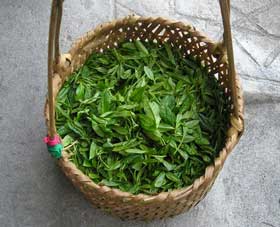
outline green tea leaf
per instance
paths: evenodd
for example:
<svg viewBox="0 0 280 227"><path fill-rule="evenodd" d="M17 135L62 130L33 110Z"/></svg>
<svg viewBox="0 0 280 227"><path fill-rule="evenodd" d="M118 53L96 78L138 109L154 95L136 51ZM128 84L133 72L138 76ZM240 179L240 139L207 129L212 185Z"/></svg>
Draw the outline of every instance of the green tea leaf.
<svg viewBox="0 0 280 227"><path fill-rule="evenodd" d="M74 142L74 140L71 136L67 135L63 138L62 142L64 147L68 146L69 145Z"/></svg>
<svg viewBox="0 0 280 227"><path fill-rule="evenodd" d="M98 111L102 114L110 110L111 99L110 92L108 90L104 90L106 91L102 92L101 97L100 107L100 111Z"/></svg>
<svg viewBox="0 0 280 227"><path fill-rule="evenodd" d="M116 162L110 164L109 166L109 170L112 171L117 169L121 167L122 165L120 161L116 161Z"/></svg>
<svg viewBox="0 0 280 227"><path fill-rule="evenodd" d="M175 128L170 125L164 123L160 123L158 128L160 132L162 132L173 131L174 129Z"/></svg>
<svg viewBox="0 0 280 227"><path fill-rule="evenodd" d="M130 97L131 99L132 100L136 102L141 102L143 98L145 90L145 87L140 87L138 88L137 88L132 92Z"/></svg>
<svg viewBox="0 0 280 227"><path fill-rule="evenodd" d="M159 107L157 103L155 102L150 102L146 104L144 108L145 112L150 119L153 119L154 123L157 129L158 127L161 119L160 116L159 112Z"/></svg>
<svg viewBox="0 0 280 227"><path fill-rule="evenodd" d="M115 187L119 185L117 182L111 181L104 179L98 184L104 185L110 187Z"/></svg>
<svg viewBox="0 0 280 227"><path fill-rule="evenodd" d="M165 172L161 172L157 177L154 182L154 186L158 188L161 187L162 187L163 183L164 185L165 176Z"/></svg>
<svg viewBox="0 0 280 227"><path fill-rule="evenodd" d="M178 153L182 156L184 160L187 160L189 157L189 155L184 151L180 149L178 149Z"/></svg>
<svg viewBox="0 0 280 227"><path fill-rule="evenodd" d="M90 160L94 158L96 156L97 152L97 146L95 142L93 141L91 144L90 148L89 159Z"/></svg>
<svg viewBox="0 0 280 227"><path fill-rule="evenodd" d="M184 124L185 127L192 128L198 125L199 124L199 120L192 120L190 121L189 121L185 123Z"/></svg>
<svg viewBox="0 0 280 227"><path fill-rule="evenodd" d="M136 40L135 43L135 45L139 51L143 53L144 55L148 55L149 53L149 52L140 40Z"/></svg>
<svg viewBox="0 0 280 227"><path fill-rule="evenodd" d="M146 135L151 139L155 141L161 141L162 137L162 135L159 130L155 130L153 131L143 131L145 132L145 136Z"/></svg>
<svg viewBox="0 0 280 227"><path fill-rule="evenodd" d="M112 129L116 131L118 134L123 135L127 135L129 132L130 131L126 128L117 126L113 126Z"/></svg>
<svg viewBox="0 0 280 227"><path fill-rule="evenodd" d="M174 182L179 183L181 182L180 178L175 175L174 173L168 172L166 173L166 177L170 180Z"/></svg>
<svg viewBox="0 0 280 227"><path fill-rule="evenodd" d="M170 171L174 169L175 167L176 166L164 160L163 162L162 162L164 166L165 166L168 171Z"/></svg>
<svg viewBox="0 0 280 227"><path fill-rule="evenodd" d="M144 71L147 76L149 79L154 81L155 80L153 72L148 66L144 66Z"/></svg>
<svg viewBox="0 0 280 227"><path fill-rule="evenodd" d="M84 85L80 83L76 90L76 97L75 95L76 100L80 100L83 99L85 91L85 89Z"/></svg>
<svg viewBox="0 0 280 227"><path fill-rule="evenodd" d="M170 48L170 46L165 43L164 46L168 55L169 60L170 60L173 65L176 65L176 63L172 52Z"/></svg>
<svg viewBox="0 0 280 227"><path fill-rule="evenodd" d="M88 77L91 73L88 67L85 65L86 66L82 67L81 72L82 77Z"/></svg>
<svg viewBox="0 0 280 227"><path fill-rule="evenodd" d="M148 131L152 131L156 130L156 123L154 119L147 116L148 115L141 114L140 116L139 114L140 123L141 127L145 130Z"/></svg>
<svg viewBox="0 0 280 227"><path fill-rule="evenodd" d="M86 159L84 159L83 164L84 167L92 167L92 165L90 161Z"/></svg>
<svg viewBox="0 0 280 227"><path fill-rule="evenodd" d="M99 179L99 176L96 174L91 172L87 175L92 179L95 180Z"/></svg>
<svg viewBox="0 0 280 227"><path fill-rule="evenodd" d="M160 115L164 122L173 126L173 124L174 126L176 121L176 117L175 115L172 111L173 107L174 109L175 100L173 103L173 100L168 98L164 98L162 102L161 103L160 111Z"/></svg>
<svg viewBox="0 0 280 227"><path fill-rule="evenodd" d="M122 46L123 47L130 50L135 50L136 48L134 44L135 43L126 42L128 43L123 43Z"/></svg>
<svg viewBox="0 0 280 227"><path fill-rule="evenodd" d="M142 150L134 148L135 149L126 149L125 152L131 154L143 154L148 152L143 150Z"/></svg>
<svg viewBox="0 0 280 227"><path fill-rule="evenodd" d="M112 187L135 194L142 193L153 195L163 191L169 191L192 184L194 180L204 174L207 166L212 164L225 144L226 135L229 123L231 102L226 96L224 90L206 66L202 65L198 57L185 56L183 51L167 43L142 42L138 41L119 43L117 48L107 49L102 52L95 52L89 56L85 63L64 82L56 98L56 125L58 134L63 138L63 145L67 147L70 160L95 183Z"/></svg>

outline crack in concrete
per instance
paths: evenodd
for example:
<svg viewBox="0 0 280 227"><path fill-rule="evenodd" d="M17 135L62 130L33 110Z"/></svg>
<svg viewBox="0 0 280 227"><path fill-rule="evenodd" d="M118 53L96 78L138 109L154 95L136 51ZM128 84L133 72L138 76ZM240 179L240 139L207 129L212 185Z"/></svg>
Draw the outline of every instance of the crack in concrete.
<svg viewBox="0 0 280 227"><path fill-rule="evenodd" d="M280 43L269 55L266 59L264 63L264 66L267 67L271 65L280 54Z"/></svg>
<svg viewBox="0 0 280 227"><path fill-rule="evenodd" d="M250 34L257 35L259 35L264 36L264 35L268 38L275 40L280 40L280 35L279 37L275 35L271 34L265 34L264 31L260 31L257 27L257 25L253 24L249 21L248 22L254 26L257 30L253 30L249 28L249 29L242 26L240 26L236 25L237 22L241 22L245 20L240 19L242 20L236 21L234 21L236 22L232 24L232 28L238 30L236 31L246 32Z"/></svg>
<svg viewBox="0 0 280 227"><path fill-rule="evenodd" d="M273 34L269 32L262 26L256 23L254 24L261 33L267 36L269 36L274 38L278 40L280 39L280 36Z"/></svg>
<svg viewBox="0 0 280 227"><path fill-rule="evenodd" d="M254 26L259 30L261 34L269 36L278 40L279 38L280 40L280 36L273 34L269 33L266 29L259 25L260 24L255 23L255 18L251 18L257 11L258 13L258 9L255 11L253 11L248 14L243 13L239 8L232 6L231 5L231 9L232 9L241 15L244 22L244 20L243 18L247 19L248 22ZM262 11L259 11L259 13L263 12L270 9L271 8L266 8ZM272 8L275 5L271 5Z"/></svg>
<svg viewBox="0 0 280 227"><path fill-rule="evenodd" d="M141 14L130 8L126 6L119 2L116 2L116 6L117 5L127 10L131 11L131 14L129 15L134 14L135 14L139 16L143 16L143 14Z"/></svg>
<svg viewBox="0 0 280 227"><path fill-rule="evenodd" d="M273 84L275 86L280 86L280 82L279 80L275 80L273 79L267 78L253 77L247 74L238 74L244 79L246 79L250 81L258 81L269 82Z"/></svg>
<svg viewBox="0 0 280 227"><path fill-rule="evenodd" d="M237 30L238 31L243 31L251 33L249 34L265 35L269 37L270 38L278 40L280 39L280 36L275 35L270 33L265 30L260 30L258 26L253 22L251 20L247 19L248 22L257 29L257 31L255 30L249 29L239 25L241 22L245 22L245 19L243 18L240 19L233 22L235 23L232 23L232 28ZM184 14L179 12L175 10L175 16L177 15L183 17L187 19L193 19L202 21L207 22L212 25L221 25L222 23L222 21L220 22L207 17L193 16L195 15ZM243 17L247 17L248 16L239 11L242 15ZM233 8L234 10L237 8Z"/></svg>
<svg viewBox="0 0 280 227"><path fill-rule="evenodd" d="M275 96L266 94L254 93L249 92L245 92L244 94L245 100L245 105L248 106L263 105L276 104L280 103L280 97ZM248 123L248 120L247 121Z"/></svg>
<svg viewBox="0 0 280 227"><path fill-rule="evenodd" d="M209 22L213 22L220 23L216 20L214 20L212 19L207 17L203 17L192 15L182 13L178 12L175 8L175 14L176 14L183 17L187 18L200 20Z"/></svg>
<svg viewBox="0 0 280 227"><path fill-rule="evenodd" d="M262 224L273 227L277 227L267 222L261 222Z"/></svg>
<svg viewBox="0 0 280 227"><path fill-rule="evenodd" d="M247 52L247 49L239 42L237 38L234 38L234 39L239 47L240 47L242 51L246 53L260 68L261 66L257 61L252 55L248 50Z"/></svg>
<svg viewBox="0 0 280 227"><path fill-rule="evenodd" d="M259 14L268 10L275 6L276 5L272 2L271 4L265 5L260 7L256 9L254 9L248 13L245 13L240 9L232 4L231 5L231 9L234 9L244 16L246 17L251 16L257 14Z"/></svg>

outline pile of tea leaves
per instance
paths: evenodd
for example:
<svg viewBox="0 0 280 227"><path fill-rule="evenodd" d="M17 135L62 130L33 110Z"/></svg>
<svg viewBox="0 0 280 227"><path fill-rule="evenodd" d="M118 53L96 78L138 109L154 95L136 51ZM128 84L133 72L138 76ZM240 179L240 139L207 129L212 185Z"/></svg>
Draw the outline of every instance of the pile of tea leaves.
<svg viewBox="0 0 280 227"><path fill-rule="evenodd" d="M150 194L155 194L162 191L168 191L190 185L197 178L204 174L206 167L214 161L225 142L225 136L228 126L230 104L214 76L208 74L207 69L194 59L184 58L179 49L173 48L169 44L160 45L136 41L124 43L115 49L106 50L102 53L94 53L87 59L86 63L67 80L58 94L56 102L56 124L59 134L63 139L63 143L70 155L70 160L83 172L95 182L101 185L105 185L135 194L141 193Z"/></svg>

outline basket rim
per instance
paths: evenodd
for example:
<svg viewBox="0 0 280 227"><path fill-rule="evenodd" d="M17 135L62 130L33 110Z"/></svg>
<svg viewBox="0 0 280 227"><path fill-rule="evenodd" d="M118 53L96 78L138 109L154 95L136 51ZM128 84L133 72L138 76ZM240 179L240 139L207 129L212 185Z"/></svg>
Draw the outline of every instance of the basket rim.
<svg viewBox="0 0 280 227"><path fill-rule="evenodd" d="M61 167L65 166L69 170L74 171L79 181L85 184L89 187L112 196L117 197L121 199L125 198L132 201L136 201L151 202L156 201L180 199L182 197L198 189L203 184L209 182L214 178L215 178L221 169L227 157L231 151L238 142L242 134L244 126L243 111L243 96L240 84L240 78L238 74L236 74L238 105L240 106L239 110L239 120L232 115L230 121L230 126L227 131L227 135L225 141L225 145L216 158L213 163L207 166L203 175L197 178L191 185L165 192L160 192L152 195L141 193L137 194L133 194L129 192L122 191L119 189L101 185L94 183L89 177L76 167L76 165L69 160L69 154L63 149L62 156L58 161L58 163ZM163 22L167 24L175 25L188 30L201 38L201 39L208 44L217 45L220 43L214 41L209 38L202 32L196 30L194 26L180 21L163 17L142 17L134 15L130 15L125 17L106 22L99 25L87 32L79 38L75 40L69 50L65 55L70 55L70 56L78 50L81 44L84 45L88 42L91 42L88 37L94 37L103 31L103 30L112 28L118 24L129 22L133 23L150 20ZM62 86L61 81L61 76L57 73L55 73L53 78L54 86L58 87ZM48 128L48 100L45 101L44 114ZM227 64L227 59L224 57L222 63ZM58 63L57 69L62 66ZM68 77L72 73L67 73Z"/></svg>

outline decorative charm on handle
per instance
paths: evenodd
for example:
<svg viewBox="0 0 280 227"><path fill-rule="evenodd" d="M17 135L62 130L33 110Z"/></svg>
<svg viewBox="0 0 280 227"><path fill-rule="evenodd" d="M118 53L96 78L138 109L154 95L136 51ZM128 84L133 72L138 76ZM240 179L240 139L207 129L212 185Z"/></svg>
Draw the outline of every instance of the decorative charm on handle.
<svg viewBox="0 0 280 227"><path fill-rule="evenodd" d="M50 136L45 137L44 140L44 141L47 145L48 150L54 158L58 159L61 158L62 154L63 145L62 145L60 137L57 135L56 134L53 138Z"/></svg>

